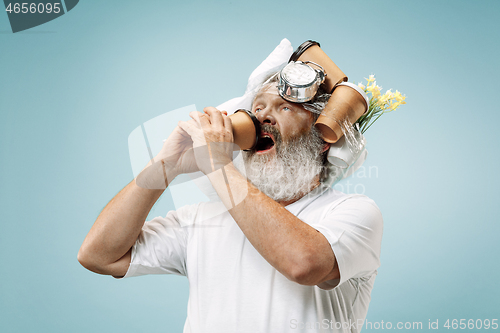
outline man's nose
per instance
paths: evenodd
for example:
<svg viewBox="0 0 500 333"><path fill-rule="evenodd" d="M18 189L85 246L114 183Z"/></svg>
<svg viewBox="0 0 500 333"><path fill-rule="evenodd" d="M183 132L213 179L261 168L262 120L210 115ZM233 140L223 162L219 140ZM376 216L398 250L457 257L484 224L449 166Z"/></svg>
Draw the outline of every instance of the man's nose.
<svg viewBox="0 0 500 333"><path fill-rule="evenodd" d="M276 123L276 121L272 113L272 110L269 108L265 108L265 109L260 111L256 113L256 117L259 121L262 124L266 124L275 125Z"/></svg>

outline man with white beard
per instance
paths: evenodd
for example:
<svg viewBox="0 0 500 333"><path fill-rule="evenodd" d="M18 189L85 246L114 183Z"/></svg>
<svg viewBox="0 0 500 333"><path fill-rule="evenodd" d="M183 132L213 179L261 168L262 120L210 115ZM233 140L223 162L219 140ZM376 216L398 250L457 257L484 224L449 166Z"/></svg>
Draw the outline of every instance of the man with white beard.
<svg viewBox="0 0 500 333"><path fill-rule="evenodd" d="M334 172L336 169L327 170L324 153L328 146L321 138L319 130L313 126L306 127L302 132L286 137L286 142L277 128L272 115L268 115L258 104L264 98L268 103L275 101L278 105L283 101L276 88L277 81L273 81L262 87L261 91L254 100L253 111L261 123L261 138L254 150L243 151L244 165L237 165L238 169L244 174L250 182L266 195L278 202L288 202L309 193L311 189L319 185L319 178L323 178L327 172ZM319 93L317 99L310 104L323 106L330 95ZM266 144L274 148L275 152L265 152ZM318 113L309 113L313 121L317 119ZM293 104L293 108L298 108L302 111L303 107Z"/></svg>
<svg viewBox="0 0 500 333"><path fill-rule="evenodd" d="M329 145L322 140L314 125L317 115L306 110L307 106L286 101L278 93L274 82L262 88L254 100L252 110L261 124L258 145L252 150L244 153L244 163L235 167L232 160L232 123L225 113L211 107L204 109L204 113L191 113L192 120L180 123L166 141L154 164L145 169L143 183L159 189L145 189L133 181L111 200L98 217L81 247L78 258L82 265L92 271L117 277L128 277L149 274L176 274L188 276L190 286L188 312L184 332L359 332L362 328L379 262L382 222L380 211L373 201L363 195L345 195L320 183L328 177L326 155ZM144 223L149 211L168 185L177 175L200 170L206 175L221 199L220 203L201 203L169 212L166 217L159 217ZM223 205L228 209L224 214L212 214Z"/></svg>

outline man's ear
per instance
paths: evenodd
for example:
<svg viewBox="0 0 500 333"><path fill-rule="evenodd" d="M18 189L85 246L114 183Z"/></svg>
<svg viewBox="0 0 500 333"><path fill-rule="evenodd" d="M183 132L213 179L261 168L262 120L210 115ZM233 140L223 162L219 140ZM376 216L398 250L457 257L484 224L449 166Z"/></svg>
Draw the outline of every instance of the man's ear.
<svg viewBox="0 0 500 333"><path fill-rule="evenodd" d="M325 142L323 148L322 153L323 153L329 149L331 145L330 143Z"/></svg>

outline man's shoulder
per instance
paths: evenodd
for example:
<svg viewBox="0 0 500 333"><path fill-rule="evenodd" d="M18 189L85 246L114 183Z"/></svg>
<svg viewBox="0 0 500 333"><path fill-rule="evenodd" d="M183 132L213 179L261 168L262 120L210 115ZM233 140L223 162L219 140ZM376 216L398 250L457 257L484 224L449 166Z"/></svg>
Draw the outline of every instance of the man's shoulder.
<svg viewBox="0 0 500 333"><path fill-rule="evenodd" d="M374 200L367 196L368 195L353 193L355 194L347 194L330 188L330 189L326 191L333 193L326 193L326 195L330 197L331 200L337 205L344 203L353 204L365 204L370 205L378 209L379 209L377 205Z"/></svg>
<svg viewBox="0 0 500 333"><path fill-rule="evenodd" d="M342 192L337 190L333 188L324 188L322 192L313 200L318 201L322 205L327 205L332 207L343 204L366 204L374 206L378 209L378 207L373 199L363 194L354 193L352 194Z"/></svg>
<svg viewBox="0 0 500 333"><path fill-rule="evenodd" d="M320 213L323 217L327 215L341 211L357 211L357 213L363 213L371 215L381 215L380 210L374 200L363 194L349 194L341 192L332 188L323 188L321 192L311 196L310 196L298 204L303 207L297 207L298 211L302 211L303 213L312 212Z"/></svg>

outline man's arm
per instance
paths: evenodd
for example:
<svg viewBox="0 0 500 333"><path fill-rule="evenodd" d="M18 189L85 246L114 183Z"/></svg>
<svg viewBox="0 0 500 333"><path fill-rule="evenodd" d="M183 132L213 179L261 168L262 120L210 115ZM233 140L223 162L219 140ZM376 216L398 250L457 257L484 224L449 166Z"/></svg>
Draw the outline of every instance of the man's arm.
<svg viewBox="0 0 500 333"><path fill-rule="evenodd" d="M131 249L140 234L143 225L152 207L168 185L169 181L173 180L178 174L197 171L196 164L193 158L192 141L186 133L177 127L165 142L161 151L148 165L135 180L130 183L115 196L106 206L98 217L84 241L78 253L78 261L86 268L97 273L121 277L125 275L130 264L131 256Z"/></svg>
<svg viewBox="0 0 500 333"><path fill-rule="evenodd" d="M306 285L314 285L333 279L338 279L340 275L333 251L328 241L321 233L298 218L287 210L280 204L267 196L250 183L232 164L230 156L231 149L223 149L226 145L211 145L210 154L210 163L200 154L196 160L201 171L207 175L222 201L247 238L261 255L274 267L290 280ZM180 127L193 138L194 146L199 146L213 142L232 143L232 131L230 119L214 108L204 108L206 114L192 113L191 115L198 123L184 122L179 123ZM221 172L212 172L222 165L225 175ZM234 208L233 201L238 203Z"/></svg>
<svg viewBox="0 0 500 333"><path fill-rule="evenodd" d="M142 227L151 208L165 190L160 189L156 190L140 188L134 179L112 199L106 206L100 214L85 239L78 253L78 261L86 268L96 273L110 275L117 277L122 277L127 273L131 258L130 253L132 247L139 235Z"/></svg>
<svg viewBox="0 0 500 333"><path fill-rule="evenodd" d="M316 285L322 282L339 278L340 274L334 253L328 241L321 233L298 218L277 202L267 196L246 180L232 164L227 164L224 169L227 182L221 174L209 174L209 179L236 222L250 242L269 263L289 279L300 284L309 285ZM227 195L228 184L234 201L239 203L233 207Z"/></svg>

